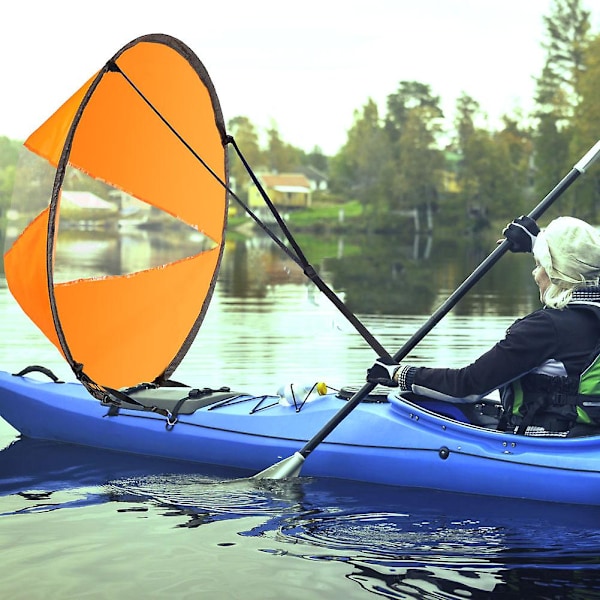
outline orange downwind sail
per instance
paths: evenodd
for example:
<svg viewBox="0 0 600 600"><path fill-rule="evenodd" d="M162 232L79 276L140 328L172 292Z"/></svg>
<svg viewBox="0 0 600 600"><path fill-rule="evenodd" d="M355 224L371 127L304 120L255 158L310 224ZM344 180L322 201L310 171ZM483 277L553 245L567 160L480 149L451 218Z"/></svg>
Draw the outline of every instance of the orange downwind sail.
<svg viewBox="0 0 600 600"><path fill-rule="evenodd" d="M27 314L64 355L76 373L81 371L96 384L115 388L168 378L182 359L195 336L212 295L224 245L228 190L224 124L217 96L204 66L185 44L166 35L159 34L140 37L121 49L109 62L27 139L25 146L57 167L50 205L24 231L5 256L5 271L10 290ZM176 262L131 274L55 283L53 277L54 251L65 168L74 168L169 214L202 233L213 242L212 248Z"/></svg>

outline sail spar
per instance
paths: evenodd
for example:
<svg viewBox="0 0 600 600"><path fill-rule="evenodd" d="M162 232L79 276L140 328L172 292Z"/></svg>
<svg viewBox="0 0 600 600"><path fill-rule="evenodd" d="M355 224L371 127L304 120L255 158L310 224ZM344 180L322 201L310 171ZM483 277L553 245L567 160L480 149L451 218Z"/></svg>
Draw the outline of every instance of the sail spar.
<svg viewBox="0 0 600 600"><path fill-rule="evenodd" d="M195 54L182 42L167 35L155 34L134 39L116 54L24 142L27 148L55 167L54 184L48 192L49 203L29 225L5 255L5 273L10 290L28 316L57 347L81 380L115 388L168 379L181 361L195 337L212 296L224 245L228 182L225 128L219 102L207 71ZM124 275L109 275L56 283L54 275L55 250L66 169L75 169L174 217L210 239L211 247L176 261Z"/></svg>

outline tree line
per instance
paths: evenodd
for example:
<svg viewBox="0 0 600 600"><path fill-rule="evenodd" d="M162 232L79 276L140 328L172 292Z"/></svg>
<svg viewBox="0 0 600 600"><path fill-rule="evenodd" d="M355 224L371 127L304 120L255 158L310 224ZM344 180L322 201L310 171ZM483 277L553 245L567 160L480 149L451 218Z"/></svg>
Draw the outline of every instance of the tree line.
<svg viewBox="0 0 600 600"><path fill-rule="evenodd" d="M500 128L488 129L484 111L475 99L464 93L457 99L453 120L450 124L441 110L441 100L427 83L401 80L396 91L388 96L384 112L371 98L356 112L345 143L335 156L325 158L317 147L309 154L282 142L275 127L268 131L266 148L261 148L256 129L246 117L239 117L230 122L232 132L252 165L281 172L308 165L327 172L330 199L358 200L362 205L370 227L376 229L394 227L398 218L412 211L442 212L447 217L464 221L472 230L484 227L495 219L516 216L531 209L533 196L541 199L600 137L600 35L591 31L590 12L582 7L581 0L553 0L548 16L543 16L545 60L542 71L536 78L534 109L531 114L518 113L503 116ZM563 211L597 223L600 195L600 173L591 172L559 208ZM249 183L240 164L233 163L232 173L241 195Z"/></svg>
<svg viewBox="0 0 600 600"><path fill-rule="evenodd" d="M543 197L573 165L600 137L600 35L591 31L590 12L583 9L580 0L554 0L549 15L544 17L545 33L542 45L545 51L544 67L536 80L533 114L505 115L500 130L489 130L482 126L484 114L477 101L465 93L457 100L454 120L450 127L445 123L438 96L423 82L401 81L398 90L387 97L386 113L380 116L377 105L370 100L356 115L344 147L330 160L330 182L332 191L351 193L362 202L376 226L385 226L395 211L427 207L445 210L445 214L466 219L472 227L486 226L491 220L525 213L532 207L531 196ZM570 196L569 206L561 205L562 211L594 222L598 222L598 203L600 199L600 176L596 168Z"/></svg>
<svg viewBox="0 0 600 600"><path fill-rule="evenodd" d="M542 198L600 136L600 34L591 31L590 12L583 8L580 0L553 0L549 14L543 17L545 29L542 46L545 51L545 63L536 81L533 113L504 115L500 128L492 129L486 125L485 112L475 99L464 93L457 100L452 122L448 122L441 108L441 100L427 83L401 80L396 91L388 96L384 112L371 98L356 112L345 143L334 156L325 156L317 146L309 153L283 141L275 124L266 131L265 141L261 143L258 130L247 116L238 116L228 122L229 131L254 171L288 172L310 167L328 178L328 191L320 194L322 200L343 202L357 199L361 204L370 229L392 228L409 211L439 212L474 229L485 227L494 219L509 218L528 211L532 205L532 197ZM600 204L600 176L596 168L570 190L566 203L561 201L561 211L597 223ZM0 207L7 207L14 179L19 143L0 136ZM238 157L230 156L231 185L243 199L251 182Z"/></svg>

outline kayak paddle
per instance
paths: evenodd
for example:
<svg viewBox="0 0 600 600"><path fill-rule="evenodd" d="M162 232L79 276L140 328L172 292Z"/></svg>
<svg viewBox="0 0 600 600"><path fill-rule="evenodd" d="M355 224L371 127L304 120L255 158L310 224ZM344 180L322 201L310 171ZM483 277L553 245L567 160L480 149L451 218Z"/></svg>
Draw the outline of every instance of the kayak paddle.
<svg viewBox="0 0 600 600"><path fill-rule="evenodd" d="M328 421L318 433L305 444L303 448L286 458L274 464L253 476L256 479L279 479L298 476L305 460L308 456L345 418L361 401L371 393L377 385L373 383L366 383L361 389L357 391L339 411ZM498 261L508 251L508 240L504 239L494 250L432 315L426 322L404 345L393 357L394 361L399 362L419 343L466 294ZM528 215L532 219L537 220L567 189L571 184L595 162L600 155L600 139L573 167L570 171L555 187Z"/></svg>

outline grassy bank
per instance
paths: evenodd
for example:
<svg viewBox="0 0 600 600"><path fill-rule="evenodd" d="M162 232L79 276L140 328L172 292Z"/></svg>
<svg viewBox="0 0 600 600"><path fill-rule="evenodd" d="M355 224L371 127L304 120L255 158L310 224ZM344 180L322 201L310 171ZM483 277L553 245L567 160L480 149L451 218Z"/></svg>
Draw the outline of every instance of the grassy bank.
<svg viewBox="0 0 600 600"><path fill-rule="evenodd" d="M302 231L306 230L317 233L328 231L351 229L359 225L363 212L363 206L356 200L342 204L332 203L320 203L304 209L287 210L283 208L278 209L284 219L294 231ZM229 216L229 228L235 230L248 224L250 218L238 211L237 215Z"/></svg>

